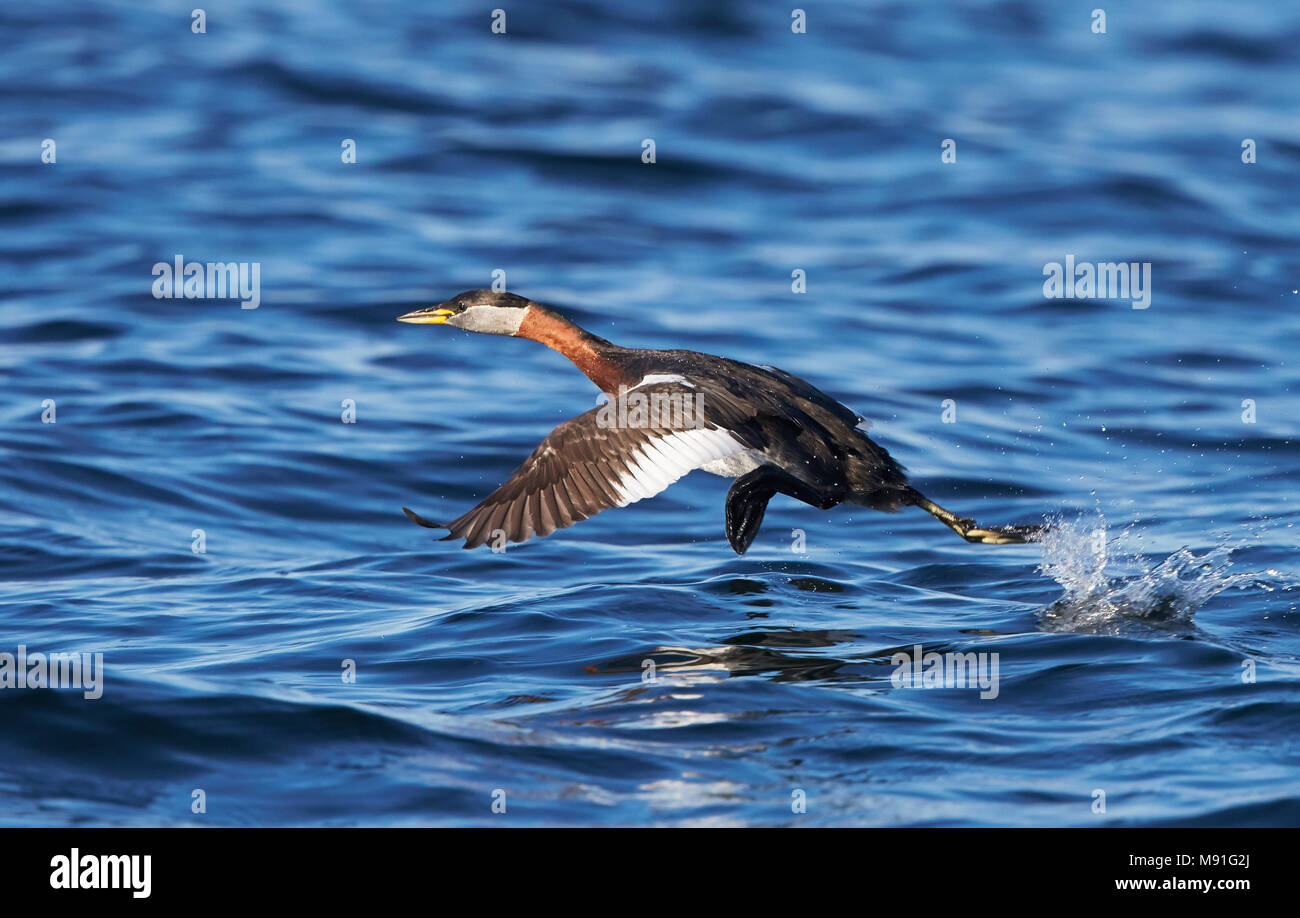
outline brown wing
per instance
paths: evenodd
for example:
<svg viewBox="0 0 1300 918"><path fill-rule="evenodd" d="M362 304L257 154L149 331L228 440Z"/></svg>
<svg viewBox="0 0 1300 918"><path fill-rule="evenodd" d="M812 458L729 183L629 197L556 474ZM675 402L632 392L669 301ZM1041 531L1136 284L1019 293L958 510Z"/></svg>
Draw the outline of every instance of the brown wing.
<svg viewBox="0 0 1300 918"><path fill-rule="evenodd" d="M634 415L632 403L637 390L557 426L503 485L468 512L447 524L433 524L402 508L418 524L450 530L444 540L463 538L467 549L487 543L524 542L534 535L545 536L612 507L619 507L657 494L695 468L748 448L730 430L703 420L700 412L687 425L680 423L682 415L674 415L672 424L652 423L663 418ZM696 395L690 388L674 383L650 385L640 394Z"/></svg>

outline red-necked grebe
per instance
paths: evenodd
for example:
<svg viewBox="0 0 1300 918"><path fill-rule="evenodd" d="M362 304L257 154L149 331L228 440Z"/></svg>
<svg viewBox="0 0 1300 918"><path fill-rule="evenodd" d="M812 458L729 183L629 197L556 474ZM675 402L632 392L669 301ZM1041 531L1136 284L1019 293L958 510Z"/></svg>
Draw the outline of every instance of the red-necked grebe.
<svg viewBox="0 0 1300 918"><path fill-rule="evenodd" d="M404 507L405 515L422 526L451 531L444 539L464 539L465 549L501 539L518 542L566 528L603 510L654 496L695 468L735 479L724 506L726 533L733 550L743 555L757 534L769 500L779 492L823 510L845 502L889 512L913 505L924 509L970 543L1013 544L1032 541L1044 526L979 526L940 507L909 485L904 469L863 431L864 418L799 378L773 367L761 367L694 351L623 348L591 334L549 308L515 294L478 289L399 317L401 322L450 325L467 331L528 338L560 352L610 397L610 401L558 426L532 453L511 478L471 510L446 524L433 523Z"/></svg>

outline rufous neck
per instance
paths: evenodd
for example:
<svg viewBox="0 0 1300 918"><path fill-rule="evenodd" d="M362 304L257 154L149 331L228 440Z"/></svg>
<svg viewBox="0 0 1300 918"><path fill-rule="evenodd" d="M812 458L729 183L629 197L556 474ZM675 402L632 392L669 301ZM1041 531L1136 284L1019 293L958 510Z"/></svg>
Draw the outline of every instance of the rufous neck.
<svg viewBox="0 0 1300 918"><path fill-rule="evenodd" d="M620 384L625 384L624 373L614 358L618 348L607 341L587 332L566 318L538 304L534 303L529 306L515 335L541 343L565 356L603 391L612 395L616 393Z"/></svg>

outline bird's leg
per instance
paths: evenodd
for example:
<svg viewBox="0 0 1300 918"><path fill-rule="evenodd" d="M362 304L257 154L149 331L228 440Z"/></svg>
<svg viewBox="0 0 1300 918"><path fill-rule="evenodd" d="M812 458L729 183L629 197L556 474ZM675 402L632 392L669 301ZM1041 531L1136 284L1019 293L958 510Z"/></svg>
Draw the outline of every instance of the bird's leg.
<svg viewBox="0 0 1300 918"><path fill-rule="evenodd" d="M1034 541L1048 527L1044 525L979 527L973 519L960 517L945 509L917 492L913 491L907 502L920 507L941 521L968 542L987 544L1021 544Z"/></svg>
<svg viewBox="0 0 1300 918"><path fill-rule="evenodd" d="M829 509L839 503L839 499L830 497L775 466L763 466L739 477L728 492L725 509L727 537L736 554L744 554L756 536L763 520L767 504L776 493L783 493L823 510Z"/></svg>

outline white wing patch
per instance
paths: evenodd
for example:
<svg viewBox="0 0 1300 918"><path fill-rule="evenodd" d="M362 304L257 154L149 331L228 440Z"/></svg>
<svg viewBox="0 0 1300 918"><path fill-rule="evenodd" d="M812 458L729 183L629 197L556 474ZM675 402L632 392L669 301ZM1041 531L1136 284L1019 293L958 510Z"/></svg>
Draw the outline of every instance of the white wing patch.
<svg viewBox="0 0 1300 918"><path fill-rule="evenodd" d="M728 432L718 428L702 428L672 432L649 441L623 459L627 469L614 484L621 499L617 506L625 506L636 501L655 496L690 471L747 449Z"/></svg>
<svg viewBox="0 0 1300 918"><path fill-rule="evenodd" d="M686 386L690 388L696 388L693 382L682 376L675 374L648 374L635 386L630 388L635 389L644 386L665 383L674 383Z"/></svg>

